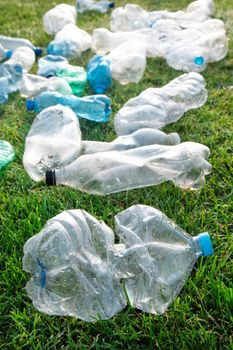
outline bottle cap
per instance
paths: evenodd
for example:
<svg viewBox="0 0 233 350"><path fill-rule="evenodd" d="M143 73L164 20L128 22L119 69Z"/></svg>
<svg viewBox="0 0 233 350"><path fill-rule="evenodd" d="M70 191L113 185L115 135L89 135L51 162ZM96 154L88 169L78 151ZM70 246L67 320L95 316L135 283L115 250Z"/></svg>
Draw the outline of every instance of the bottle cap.
<svg viewBox="0 0 233 350"><path fill-rule="evenodd" d="M41 56L43 53L43 49L39 47L36 47L33 49L36 56L37 57Z"/></svg>
<svg viewBox="0 0 233 350"><path fill-rule="evenodd" d="M209 256L213 254L214 252L212 242L210 237L208 233L209 232L205 232L200 234L197 236L197 239L202 251L202 256Z"/></svg>
<svg viewBox="0 0 233 350"><path fill-rule="evenodd" d="M176 145L180 143L180 138L178 134L176 133L171 133L170 135L171 141L171 145Z"/></svg>
<svg viewBox="0 0 233 350"><path fill-rule="evenodd" d="M109 4L109 8L114 8L115 7L115 3L114 2L110 2Z"/></svg>
<svg viewBox="0 0 233 350"><path fill-rule="evenodd" d="M56 185L56 181L55 170L53 169L49 169L51 170L47 170L45 176L46 184L49 186L54 186Z"/></svg>
<svg viewBox="0 0 233 350"><path fill-rule="evenodd" d="M194 59L194 63L199 66L203 65L205 61L203 56L196 56Z"/></svg>
<svg viewBox="0 0 233 350"><path fill-rule="evenodd" d="M6 58L9 59L12 55L13 51L11 50L7 50L5 54Z"/></svg>
<svg viewBox="0 0 233 350"><path fill-rule="evenodd" d="M35 107L35 100L29 99L27 99L26 102L26 107L27 111L34 111Z"/></svg>
<svg viewBox="0 0 233 350"><path fill-rule="evenodd" d="M102 94L106 91L105 90L102 86L96 86L98 87L94 87L96 88L94 89L96 94Z"/></svg>

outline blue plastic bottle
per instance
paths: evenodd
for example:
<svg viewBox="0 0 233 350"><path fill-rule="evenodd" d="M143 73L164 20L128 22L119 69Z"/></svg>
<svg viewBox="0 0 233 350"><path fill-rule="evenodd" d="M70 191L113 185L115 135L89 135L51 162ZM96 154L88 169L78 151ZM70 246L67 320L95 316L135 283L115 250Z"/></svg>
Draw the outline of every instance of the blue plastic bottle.
<svg viewBox="0 0 233 350"><path fill-rule="evenodd" d="M91 58L87 65L86 70L87 68L87 78L91 87L96 94L102 94L111 86L112 82L112 76L110 66L110 61L103 56L99 55L95 55L95 56Z"/></svg>
<svg viewBox="0 0 233 350"><path fill-rule="evenodd" d="M78 117L98 122L107 122L111 113L111 109L110 105L111 103L111 99L104 95L96 95L88 96L81 98L71 95L64 96L57 92L52 91L50 92L44 92L37 96L34 100L28 99L26 102L26 107L28 111L33 111L39 112L48 107L59 104L65 106L70 107Z"/></svg>

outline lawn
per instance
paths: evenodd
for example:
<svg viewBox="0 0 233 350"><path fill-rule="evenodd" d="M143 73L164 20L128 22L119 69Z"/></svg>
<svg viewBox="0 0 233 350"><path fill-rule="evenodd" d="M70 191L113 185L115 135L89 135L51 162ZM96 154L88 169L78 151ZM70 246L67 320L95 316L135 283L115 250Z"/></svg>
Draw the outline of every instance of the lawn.
<svg viewBox="0 0 233 350"><path fill-rule="evenodd" d="M200 109L187 112L179 121L164 128L165 132L178 132L182 140L203 143L210 148L213 171L206 179L205 186L198 192L184 191L174 186L171 182L148 188L126 192L104 197L93 196L60 186L49 189L43 182L38 184L30 180L22 165L25 138L36 113L26 112L25 101L16 93L11 95L6 105L0 105L0 138L8 141L15 147L16 159L0 176L0 267L1 271L0 284L0 349L98 349L233 349L232 320L233 291L232 286L233 174L232 150L233 146L232 127L233 105L233 48L232 44L233 12L231 0L216 0L216 17L225 21L229 40L229 52L226 58L220 62L210 64L203 74L206 79L209 95L207 103ZM206 230L210 233L216 253L211 257L199 259L192 274L188 279L180 295L163 316L150 315L128 307L110 320L86 323L74 318L49 316L38 312L33 306L24 289L29 277L22 269L23 244L32 236L40 231L48 219L67 209L81 208L98 218L103 220L113 228L114 215L136 203L149 205L159 209L189 233L195 235ZM110 141L115 138L113 123L113 116L128 99L135 96L148 87L162 86L181 73L168 67L163 59L148 59L147 70L139 84L132 84L122 87L115 80L108 94L112 99L113 114L109 123L101 124L80 120L83 139ZM46 47L52 38L43 31L41 18L44 13L60 1L34 0L0 0L0 34L29 38L37 46ZM78 25L91 33L94 28L108 26L110 15L103 15L95 13L86 13L78 17ZM166 8L172 10L182 9L188 4L189 0L137 0L136 2L149 10ZM81 58L71 62L75 64L85 65L92 53L87 53ZM118 6L127 3L124 1L115 1ZM90 90L86 88L86 94L91 94Z"/></svg>

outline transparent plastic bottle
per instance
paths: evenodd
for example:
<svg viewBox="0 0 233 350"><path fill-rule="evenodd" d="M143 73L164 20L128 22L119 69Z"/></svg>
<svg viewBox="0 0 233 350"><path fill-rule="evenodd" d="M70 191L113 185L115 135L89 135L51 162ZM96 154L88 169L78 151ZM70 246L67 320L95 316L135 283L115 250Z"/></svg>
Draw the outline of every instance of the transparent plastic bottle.
<svg viewBox="0 0 233 350"><path fill-rule="evenodd" d="M83 13L87 11L96 11L101 13L105 13L109 10L113 8L115 6L113 1L103 0L98 1L94 0L77 0L76 7L77 12L79 13Z"/></svg>
<svg viewBox="0 0 233 350"><path fill-rule="evenodd" d="M87 74L84 68L82 67L70 65L66 65L65 67L61 67L56 69L55 74L57 77L61 77L65 79L69 84L71 88L74 95L81 96L83 95L87 82Z"/></svg>
<svg viewBox="0 0 233 350"><path fill-rule="evenodd" d="M22 78L23 74L23 68L21 63L11 58L10 59L6 61L0 65L0 77L4 77L8 79L9 87L9 92L13 92L18 90L20 86L20 82Z"/></svg>
<svg viewBox="0 0 233 350"><path fill-rule="evenodd" d="M24 73L22 79L20 83L20 92L21 96L28 98L31 97L35 97L43 92L48 91L56 91L63 95L70 95L73 93L68 83L65 79L58 77L53 77L49 78L49 79L38 75L28 74Z"/></svg>
<svg viewBox="0 0 233 350"><path fill-rule="evenodd" d="M21 46L23 47L18 47L13 53L11 57L11 59L12 59L19 62L22 66L24 70L26 72L30 70L35 62L35 58L36 59L34 51L30 48L26 46Z"/></svg>
<svg viewBox="0 0 233 350"><path fill-rule="evenodd" d="M91 48L92 44L92 40L90 35L86 32L78 27L74 24L70 23L65 26L61 31L57 32L54 39L48 46L47 50L48 54L65 56L64 57L68 58L73 58L82 54L82 52L86 51Z"/></svg>
<svg viewBox="0 0 233 350"><path fill-rule="evenodd" d="M60 104L71 108L79 118L82 118L98 122L107 122L111 113L111 100L105 95L98 95L86 96L81 98L71 95L64 96L59 93L55 91L49 92L44 92L37 96L36 96L34 100L27 100L26 105L27 110L30 111L35 110L37 113L48 107Z"/></svg>
<svg viewBox="0 0 233 350"><path fill-rule="evenodd" d="M210 154L209 148L201 144L190 142L185 142L174 146L158 145L153 145L140 147L130 150L120 152L120 151L101 152L93 154L81 156L71 164L61 169L48 170L46 173L46 183L49 185L58 185L60 184L72 187L91 194L106 195L127 190L155 185L162 183L169 180L181 188L186 189L198 190L204 184L205 176L211 172L211 166L207 160Z"/></svg>
<svg viewBox="0 0 233 350"><path fill-rule="evenodd" d="M48 221L39 234L30 238L24 246L23 269L33 275L26 286L27 294L37 309L48 314L54 315L73 316L88 322L92 322L98 319L109 319L124 308L129 300L131 305L143 311L155 314L162 314L175 299L182 288L195 263L200 256L208 256L213 254L212 242L208 233L203 233L193 237L188 234L178 227L160 211L148 206L140 205L134 205L115 216L115 230L121 240L121 244L114 244L114 233L103 221L99 221L84 210L70 210L64 211Z"/></svg>
<svg viewBox="0 0 233 350"><path fill-rule="evenodd" d="M190 73L182 75L174 79L166 85L160 88L148 88L136 97L129 100L117 113L114 120L114 124L117 135L126 135L131 133L138 129L147 127L151 128L160 129L170 123L177 121L186 111L200 107L207 101L207 91L205 88L205 80L200 74L193 72Z"/></svg>
<svg viewBox="0 0 233 350"><path fill-rule="evenodd" d="M49 34L55 34L61 30L66 25L70 23L71 23L75 24L76 22L77 13L75 7L67 4L62 3L62 4L57 5L53 8L46 12L43 16L43 24L45 31Z"/></svg>
<svg viewBox="0 0 233 350"><path fill-rule="evenodd" d="M98 94L104 94L106 90L110 88L112 83L112 75L110 67L110 61L103 56L97 55L96 55L90 59L88 63L86 68L87 70L87 79L93 91Z"/></svg>
<svg viewBox="0 0 233 350"><path fill-rule="evenodd" d="M41 57L38 61L38 69L37 74L47 78L51 77L56 75L56 72L60 67L61 69L67 67L69 64L68 60L65 57L56 55L47 55L43 57Z"/></svg>
<svg viewBox="0 0 233 350"><path fill-rule="evenodd" d="M13 148L9 142L2 140L0 140L0 170L1 170L7 166L12 160L13 162L14 156L15 158L15 153Z"/></svg>
<svg viewBox="0 0 233 350"><path fill-rule="evenodd" d="M9 59L12 55L12 51L10 50L6 50L0 43L0 62L4 60L5 60Z"/></svg>
<svg viewBox="0 0 233 350"><path fill-rule="evenodd" d="M6 103L8 100L9 92L10 94L9 82L7 77L0 77L0 104Z"/></svg>
<svg viewBox="0 0 233 350"><path fill-rule="evenodd" d="M14 38L6 36L0 35L0 43L5 49L13 51L20 47L25 46L26 46L34 50L35 54L37 57L42 55L43 51L42 48L36 47L34 47L34 46L29 40L21 38Z"/></svg>
<svg viewBox="0 0 233 350"><path fill-rule="evenodd" d="M25 148L23 158L23 163L26 170L31 178L36 181L40 181L44 179L46 170L50 169L63 167L73 162L79 155L81 148L81 133L78 119L74 113L70 108L58 105L47 108L40 113L39 113L34 120L25 141Z"/></svg>

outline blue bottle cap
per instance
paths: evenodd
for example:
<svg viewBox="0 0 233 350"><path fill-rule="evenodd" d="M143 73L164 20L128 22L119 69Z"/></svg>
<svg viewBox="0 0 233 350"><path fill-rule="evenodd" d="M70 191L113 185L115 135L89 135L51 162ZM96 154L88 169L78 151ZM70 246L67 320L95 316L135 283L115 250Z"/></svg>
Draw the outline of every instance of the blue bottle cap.
<svg viewBox="0 0 233 350"><path fill-rule="evenodd" d="M6 58L9 59L11 57L13 52L11 51L13 50L7 50L5 54Z"/></svg>
<svg viewBox="0 0 233 350"><path fill-rule="evenodd" d="M33 49L36 56L37 57L42 56L43 52L43 49L39 47L36 47Z"/></svg>
<svg viewBox="0 0 233 350"><path fill-rule="evenodd" d="M103 86L97 86L97 88L96 86L94 90L96 94L103 94L104 93L106 89L105 90Z"/></svg>
<svg viewBox="0 0 233 350"><path fill-rule="evenodd" d="M114 8L115 7L115 3L114 2L110 2L108 6L110 8Z"/></svg>
<svg viewBox="0 0 233 350"><path fill-rule="evenodd" d="M203 65L205 61L203 56L198 56L194 58L194 63L199 66Z"/></svg>
<svg viewBox="0 0 233 350"><path fill-rule="evenodd" d="M211 239L208 233L209 232L205 232L200 234L197 236L197 239L202 251L202 256L209 256L213 254L214 252L214 251Z"/></svg>
<svg viewBox="0 0 233 350"><path fill-rule="evenodd" d="M34 111L35 105L35 100L29 99L27 99L26 102L26 107L27 111Z"/></svg>

